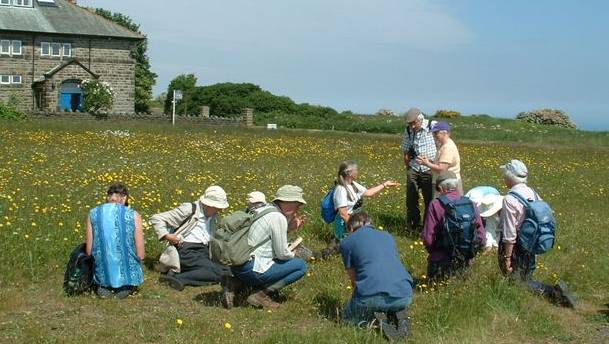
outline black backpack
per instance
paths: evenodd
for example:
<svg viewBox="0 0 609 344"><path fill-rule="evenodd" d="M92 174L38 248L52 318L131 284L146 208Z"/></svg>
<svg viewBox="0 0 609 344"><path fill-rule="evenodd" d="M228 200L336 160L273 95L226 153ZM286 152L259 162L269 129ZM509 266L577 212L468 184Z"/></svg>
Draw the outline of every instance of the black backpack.
<svg viewBox="0 0 609 344"><path fill-rule="evenodd" d="M68 261L64 277L64 284L63 284L65 293L69 296L79 295L90 291L93 285L94 265L94 261L93 256L87 255L85 249L85 244L83 243L75 248L70 255L69 261Z"/></svg>
<svg viewBox="0 0 609 344"><path fill-rule="evenodd" d="M445 195L438 197L445 210L445 218L443 226L443 230L440 234L439 247L448 251L451 258L463 261L474 258L481 249L481 238L478 237L476 230L476 213L475 206L471 200L465 197L452 201Z"/></svg>

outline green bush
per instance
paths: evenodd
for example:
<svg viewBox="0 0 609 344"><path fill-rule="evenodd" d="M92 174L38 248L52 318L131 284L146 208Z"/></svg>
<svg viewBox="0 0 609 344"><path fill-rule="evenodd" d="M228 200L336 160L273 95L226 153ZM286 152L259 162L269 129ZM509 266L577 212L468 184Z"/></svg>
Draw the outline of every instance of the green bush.
<svg viewBox="0 0 609 344"><path fill-rule="evenodd" d="M18 110L17 105L16 107L17 100L14 95L12 95L7 103L0 102L0 119L15 120L19 120L24 119L28 116L26 114Z"/></svg>
<svg viewBox="0 0 609 344"><path fill-rule="evenodd" d="M112 108L114 101L114 92L107 82L101 82L98 80L84 80L81 86L84 96L84 111L94 115L100 115L107 114Z"/></svg>
<svg viewBox="0 0 609 344"><path fill-rule="evenodd" d="M451 110L437 110L434 116L437 118L449 119L453 119L461 117L461 113L457 111Z"/></svg>

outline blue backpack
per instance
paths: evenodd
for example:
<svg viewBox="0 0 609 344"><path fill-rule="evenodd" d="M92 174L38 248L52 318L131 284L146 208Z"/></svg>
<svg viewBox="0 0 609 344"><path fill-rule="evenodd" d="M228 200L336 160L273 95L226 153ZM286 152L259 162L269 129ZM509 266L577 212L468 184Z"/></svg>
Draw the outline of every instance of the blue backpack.
<svg viewBox="0 0 609 344"><path fill-rule="evenodd" d="M325 222L329 224L334 222L337 212L335 208L334 201L334 195L335 187L332 187L324 197L321 202L321 214L322 218Z"/></svg>
<svg viewBox="0 0 609 344"><path fill-rule="evenodd" d="M447 196L443 195L439 199L445 210L444 231L439 234L438 246L448 251L452 259L467 260L474 258L481 248L482 239L478 237L476 229L476 213L475 206L469 198L463 197L452 202Z"/></svg>
<svg viewBox="0 0 609 344"><path fill-rule="evenodd" d="M515 192L509 192L508 194L514 197L523 204L525 211L525 218L517 237L517 244L526 251L532 254L543 254L553 248L555 240L556 221L553 212L549 204L543 201L535 194L535 200L527 200L519 194Z"/></svg>

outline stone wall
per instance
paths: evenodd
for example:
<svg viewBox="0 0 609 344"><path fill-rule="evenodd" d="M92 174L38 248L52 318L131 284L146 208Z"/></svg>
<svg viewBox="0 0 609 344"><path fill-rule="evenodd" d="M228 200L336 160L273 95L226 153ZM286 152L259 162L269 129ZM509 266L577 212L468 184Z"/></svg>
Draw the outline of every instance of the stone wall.
<svg viewBox="0 0 609 344"><path fill-rule="evenodd" d="M152 121L171 122L172 118L171 115L158 114L154 115L133 113L129 114L113 114L103 117L98 117L85 113L56 112L58 113L34 113L30 118L38 119L42 118L47 119L87 120L101 120L105 121L110 120L127 120ZM232 118L218 117L212 116L208 117L176 115L176 123L178 124L183 123L209 125L249 125L247 119L242 117Z"/></svg>
<svg viewBox="0 0 609 344"><path fill-rule="evenodd" d="M109 38L83 37L56 35L32 35L0 33L0 39L22 40L22 56L0 56L0 74L16 74L22 76L22 85L0 85L0 101L6 102L13 93L18 99L18 107L24 111L36 111L34 104L34 95L31 87L33 80L44 79L43 75L64 62L76 58L86 67L99 76L101 81L105 81L109 83L115 92L115 103L112 112L119 113L133 113L135 100L135 62L130 56L131 50L135 48L137 42L132 40ZM72 79L88 79L93 78L78 66L70 65L53 77L54 89L51 84L44 89L53 91L45 96L46 101L44 111L56 112L59 94L57 83ZM41 42L71 43L72 49L72 57L49 57L41 56Z"/></svg>

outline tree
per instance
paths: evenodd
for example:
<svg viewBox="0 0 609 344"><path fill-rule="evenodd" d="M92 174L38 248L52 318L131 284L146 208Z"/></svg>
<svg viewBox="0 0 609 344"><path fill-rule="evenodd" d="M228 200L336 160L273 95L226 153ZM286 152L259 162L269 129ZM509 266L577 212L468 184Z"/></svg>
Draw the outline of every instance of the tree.
<svg viewBox="0 0 609 344"><path fill-rule="evenodd" d="M135 112L150 112L150 103L152 99L152 88L156 82L157 74L151 71L150 61L147 52L148 48L147 43L147 39L139 42L135 48L131 53L131 57L136 61L135 68ZM106 10L101 8L96 8L95 13L120 25L134 32L139 32L140 25L134 23L131 18L123 14Z"/></svg>
<svg viewBox="0 0 609 344"><path fill-rule="evenodd" d="M194 74L181 74L172 80L168 86L167 93L165 100L164 112L168 114L172 112L173 90L181 90L183 94L183 99L177 102L176 107L176 113L184 113L186 110L186 106L189 98L191 98L195 92L196 88L197 79ZM191 104L191 109L193 108Z"/></svg>

